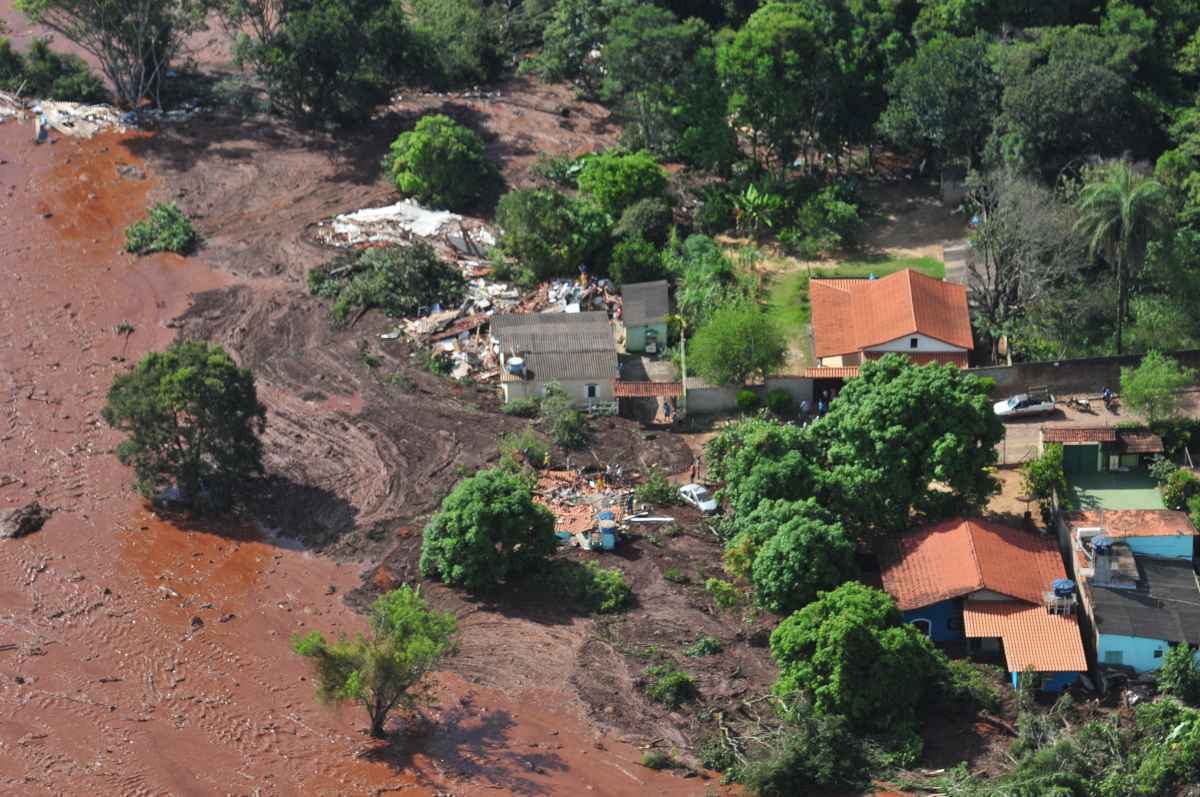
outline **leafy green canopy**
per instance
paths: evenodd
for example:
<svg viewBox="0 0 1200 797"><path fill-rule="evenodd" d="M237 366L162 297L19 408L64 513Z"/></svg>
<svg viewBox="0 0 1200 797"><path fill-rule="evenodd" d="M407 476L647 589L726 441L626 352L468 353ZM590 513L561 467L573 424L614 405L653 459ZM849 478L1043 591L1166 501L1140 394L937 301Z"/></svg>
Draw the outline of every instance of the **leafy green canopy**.
<svg viewBox="0 0 1200 797"><path fill-rule="evenodd" d="M34 39L25 55L15 51L9 38L0 38L0 90L15 93L19 91L23 96L73 102L100 103L108 100L108 94L101 79L93 73L82 59L75 55L55 52L48 47L50 40L45 38Z"/></svg>
<svg viewBox="0 0 1200 797"><path fill-rule="evenodd" d="M413 691L425 674L433 670L443 657L453 652L457 622L452 614L430 610L418 591L406 586L385 594L372 603L370 619L371 635L328 642L319 631L292 638L294 652L311 660L317 676L317 695L324 702L358 702L367 710L371 725L371 736L385 738L387 717L396 707L412 707L418 696Z"/></svg>
<svg viewBox="0 0 1200 797"><path fill-rule="evenodd" d="M196 244L197 236L191 222L185 214L173 203L158 203L148 210L146 218L133 223L125 230L126 250L136 254L147 254L157 252L170 252L182 255L188 254Z"/></svg>
<svg viewBox="0 0 1200 797"><path fill-rule="evenodd" d="M784 364L787 356L787 344L782 334L770 319L755 304L744 302L717 309L689 342L689 364L697 374L714 383L724 385L742 385L755 376L764 378Z"/></svg>
<svg viewBox="0 0 1200 797"><path fill-rule="evenodd" d="M798 694L807 698L818 713L843 716L863 732L894 734L915 729L918 709L932 696L943 672L944 658L918 629L904 622L890 595L857 582L847 582L833 591L821 593L819 598L783 621L771 635L771 652L781 671L774 690L781 696Z"/></svg>
<svg viewBox="0 0 1200 797"><path fill-rule="evenodd" d="M1132 409L1138 412L1152 425L1178 417L1183 399L1180 391L1196 384L1197 376L1195 370L1183 367L1175 360L1157 351L1150 351L1142 359L1137 368L1122 368L1120 383L1122 400Z"/></svg>
<svg viewBox="0 0 1200 797"><path fill-rule="evenodd" d="M988 383L951 365L916 366L899 354L862 365L859 377L848 381L826 415L808 427L816 493L859 534L870 528L895 531L906 527L914 510L933 516L968 507L982 507L998 488L989 471L997 462L996 446L1003 437L1003 426L992 411ZM931 488L933 482L942 485L948 492Z"/></svg>
<svg viewBox="0 0 1200 797"><path fill-rule="evenodd" d="M622 212L640 200L666 197L667 176L652 154L644 150L632 153L625 153L609 150L586 159L579 174L577 182L580 190L592 198L613 219L619 219Z"/></svg>
<svg viewBox="0 0 1200 797"><path fill-rule="evenodd" d="M371 249L340 254L327 264L314 269L308 275L309 290L316 295L336 300L331 311L338 322L345 322L351 310L379 307L389 316L408 316L417 314L420 308L430 308L439 303L446 307L458 305L462 298L465 282L458 268L442 260L428 243L417 242L409 246Z"/></svg>
<svg viewBox="0 0 1200 797"><path fill-rule="evenodd" d="M460 482L445 500L425 528L420 564L422 574L472 591L485 590L538 567L555 550L554 517L548 509L534 502L529 483L519 475L500 469L488 469Z"/></svg>
<svg viewBox="0 0 1200 797"><path fill-rule="evenodd" d="M501 230L499 248L506 257L510 258L535 281L575 274L581 265L593 265L600 258L608 239L610 223L605 214L594 203L569 197L557 191L546 189L518 189L503 195L497 208L496 221Z"/></svg>
<svg viewBox="0 0 1200 797"><path fill-rule="evenodd" d="M442 114L423 116L413 130L400 135L393 143L385 163L397 187L402 193L430 206L460 211L468 209L473 203L493 194L500 181L498 170L485 154L483 141L478 134Z"/></svg>
<svg viewBox="0 0 1200 797"><path fill-rule="evenodd" d="M116 376L101 413L106 423L128 436L117 448L118 461L134 468L135 488L149 498L174 485L200 509L225 510L252 476L263 471L260 435L265 426L266 408L258 401L252 373L238 367L219 345L187 340L143 358L131 372Z"/></svg>
<svg viewBox="0 0 1200 797"><path fill-rule="evenodd" d="M224 10L231 28L239 33L233 53L239 62L251 65L266 87L273 109L310 124L330 122L350 124L366 120L376 105L387 99L392 85L406 72L408 41L403 4L397 0L309 0L281 3L276 0L231 0Z"/></svg>
<svg viewBox="0 0 1200 797"><path fill-rule="evenodd" d="M753 561L751 576L757 602L762 607L779 614L797 610L814 600L819 592L837 587L857 573L854 545L846 535L840 523L826 522L797 513L777 527L776 532L762 545Z"/></svg>
<svg viewBox="0 0 1200 797"><path fill-rule="evenodd" d="M502 67L502 47L494 16L486 14L481 0L412 0L411 36L413 51L422 53L423 72L434 85L440 88L476 85L489 82L498 76ZM509 11L507 15L516 16L516 12Z"/></svg>

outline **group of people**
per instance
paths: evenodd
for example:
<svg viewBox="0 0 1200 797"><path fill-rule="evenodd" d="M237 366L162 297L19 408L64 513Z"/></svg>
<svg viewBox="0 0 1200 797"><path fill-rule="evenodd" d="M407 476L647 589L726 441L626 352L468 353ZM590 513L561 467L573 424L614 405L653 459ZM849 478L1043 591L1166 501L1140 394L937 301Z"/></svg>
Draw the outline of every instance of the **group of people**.
<svg viewBox="0 0 1200 797"><path fill-rule="evenodd" d="M828 411L832 401L837 398L837 390L826 389L818 396L814 407L806 400L802 400L799 405L801 422L805 423L815 417L819 417L825 415Z"/></svg>

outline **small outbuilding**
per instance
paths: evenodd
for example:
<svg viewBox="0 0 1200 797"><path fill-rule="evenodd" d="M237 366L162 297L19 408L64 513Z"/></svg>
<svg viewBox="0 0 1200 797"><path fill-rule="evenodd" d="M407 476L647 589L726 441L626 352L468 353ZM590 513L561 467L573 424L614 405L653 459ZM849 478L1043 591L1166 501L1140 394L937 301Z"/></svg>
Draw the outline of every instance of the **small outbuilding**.
<svg viewBox="0 0 1200 797"><path fill-rule="evenodd" d="M664 280L627 284L622 287L622 321L626 331L625 351L633 352L658 353L668 342L667 317L670 311L669 298L669 284Z"/></svg>

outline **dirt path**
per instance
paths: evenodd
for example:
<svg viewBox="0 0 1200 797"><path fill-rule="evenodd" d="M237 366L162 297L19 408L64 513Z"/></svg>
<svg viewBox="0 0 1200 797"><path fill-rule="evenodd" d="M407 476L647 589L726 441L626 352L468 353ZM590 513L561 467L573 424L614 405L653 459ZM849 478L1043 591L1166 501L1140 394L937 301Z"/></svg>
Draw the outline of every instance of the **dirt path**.
<svg viewBox="0 0 1200 797"><path fill-rule="evenodd" d="M188 309L189 295L202 291L243 291L284 319L313 308L288 309L276 283L242 286L197 258L154 257L136 260L119 253L123 229L161 184L117 176L117 165L146 168L135 153L145 142L113 137L32 147L27 128L0 124L0 267L9 289L0 294L0 473L15 480L0 489L0 508L37 498L57 511L40 533L0 544L0 790L25 795L258 794L358 795L387 793L700 794L705 785L641 769L636 748L590 729L571 696L554 690L567 685L545 680L505 691L442 675L419 735L382 747L364 737L361 710L320 706L304 663L288 653L287 638L308 629L353 633L362 627L341 597L359 584L359 569L229 522L184 528L148 514L127 490L128 474L111 455L117 439L97 417L110 378L146 351L167 345L177 335L171 319ZM280 495L300 495L287 470L344 489L344 501L369 517L387 515L380 493L414 483L457 459L464 442L436 446L414 439L349 446L357 451L429 450L429 466L391 471L386 456L340 467L318 453L344 441L337 434L309 446L287 436L349 428L366 441L384 424L356 390L337 389L304 399L293 396L295 350L318 351L323 339L270 338L275 327L241 330L241 356L266 367L262 392L270 407L270 458ZM375 480L357 486L354 473L376 468ZM112 331L122 321L137 329L127 340Z"/></svg>

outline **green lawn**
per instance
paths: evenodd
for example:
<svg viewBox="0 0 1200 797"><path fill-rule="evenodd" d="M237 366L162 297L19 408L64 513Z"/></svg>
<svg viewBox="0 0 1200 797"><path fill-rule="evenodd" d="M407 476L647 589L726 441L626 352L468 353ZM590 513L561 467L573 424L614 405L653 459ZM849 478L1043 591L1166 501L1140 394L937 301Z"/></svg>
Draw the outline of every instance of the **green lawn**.
<svg viewBox="0 0 1200 797"><path fill-rule="evenodd" d="M806 354L811 349L808 326L810 317L808 290L809 270L777 271L766 285L768 315L784 332L793 345ZM873 273L879 278L908 267L939 279L944 277L944 262L931 257L913 258L886 258L841 262L830 268L814 269L811 273L819 276L851 278L868 276Z"/></svg>

